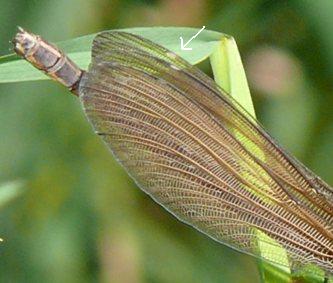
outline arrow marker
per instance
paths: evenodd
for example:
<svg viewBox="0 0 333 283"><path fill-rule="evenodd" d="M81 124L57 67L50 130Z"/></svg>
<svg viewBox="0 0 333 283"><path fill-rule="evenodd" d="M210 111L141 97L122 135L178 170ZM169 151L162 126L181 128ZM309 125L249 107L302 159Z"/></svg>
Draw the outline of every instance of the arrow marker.
<svg viewBox="0 0 333 283"><path fill-rule="evenodd" d="M181 47L180 45L181 50L188 51L192 50L192 48L188 47L186 47L189 43L201 33L205 28L205 26L204 26L193 36L184 44L184 42L183 37L180 37L180 43Z"/></svg>

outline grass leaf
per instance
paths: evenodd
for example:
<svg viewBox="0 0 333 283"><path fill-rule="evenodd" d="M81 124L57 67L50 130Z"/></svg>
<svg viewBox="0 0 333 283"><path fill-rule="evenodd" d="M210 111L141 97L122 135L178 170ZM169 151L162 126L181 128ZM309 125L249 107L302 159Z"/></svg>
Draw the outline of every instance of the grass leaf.
<svg viewBox="0 0 333 283"><path fill-rule="evenodd" d="M228 93L237 101L254 117L256 117L254 108L250 92L247 81L245 72L238 49L237 45L233 37L224 35L221 39L216 49L210 57L211 65L213 70L214 76L216 83L224 89Z"/></svg>
<svg viewBox="0 0 333 283"><path fill-rule="evenodd" d="M184 51L180 49L179 37L182 36L186 40L190 39L198 30L194 28L166 27L153 27L149 28L139 28L121 29L124 31L139 35L155 42L173 51L188 61L192 64L196 64L209 57L217 45L223 34L213 31L205 30L198 35L190 44L193 50L194 51ZM13 54L0 57L0 83L41 80L49 79L48 77L38 70L37 70L24 60ZM57 46L61 49L75 62L83 69L87 69L90 62L91 57L90 53L92 41L96 34L93 34L57 43Z"/></svg>
<svg viewBox="0 0 333 283"><path fill-rule="evenodd" d="M210 57L210 60L216 83L234 98L239 103L254 117L256 117L254 108L244 69L236 42L231 36L223 36L217 48ZM258 230L256 231L258 246L260 250L262 257L272 261L276 258L283 260L285 265L288 265L288 259L286 250L267 235ZM279 267L258 259L258 267L260 271L262 281L268 283L278 282L285 283L290 282L290 269L286 267ZM274 245L266 244L274 241ZM240 136L239 138L240 142L242 139ZM245 143L244 146L248 146ZM238 133L236 133L237 138Z"/></svg>

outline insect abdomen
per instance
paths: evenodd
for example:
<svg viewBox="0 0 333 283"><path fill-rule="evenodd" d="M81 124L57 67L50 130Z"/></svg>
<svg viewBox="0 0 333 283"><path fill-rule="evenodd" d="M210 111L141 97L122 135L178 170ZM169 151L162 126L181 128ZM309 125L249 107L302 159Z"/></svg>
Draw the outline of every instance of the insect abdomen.
<svg viewBox="0 0 333 283"><path fill-rule="evenodd" d="M19 27L19 31L13 40L15 46L14 49L16 53L24 58L37 68L41 70L53 79L59 82L66 87L77 96L77 88L83 72L77 65L57 48L40 37L32 33L28 32Z"/></svg>

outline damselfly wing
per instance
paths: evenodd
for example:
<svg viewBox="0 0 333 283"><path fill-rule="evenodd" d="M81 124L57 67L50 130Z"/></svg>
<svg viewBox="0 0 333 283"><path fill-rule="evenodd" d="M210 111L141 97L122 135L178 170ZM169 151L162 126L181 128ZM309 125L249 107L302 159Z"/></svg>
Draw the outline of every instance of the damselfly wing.
<svg viewBox="0 0 333 283"><path fill-rule="evenodd" d="M160 204L182 221L189 224L218 241L246 253L269 260L281 265L286 263L280 256L266 258L261 252L258 239L258 232L267 235L267 246L282 246L287 252L290 263L296 269L309 264L317 265L329 273L333 274L333 191L330 187L298 161L283 150L265 131L263 127L209 77L172 52L152 42L132 34L121 32L101 32L94 40L92 50L92 62L89 68L75 83L75 91L81 100L86 114L97 134L101 136L114 155L141 188ZM17 38L14 44L21 45Z"/></svg>

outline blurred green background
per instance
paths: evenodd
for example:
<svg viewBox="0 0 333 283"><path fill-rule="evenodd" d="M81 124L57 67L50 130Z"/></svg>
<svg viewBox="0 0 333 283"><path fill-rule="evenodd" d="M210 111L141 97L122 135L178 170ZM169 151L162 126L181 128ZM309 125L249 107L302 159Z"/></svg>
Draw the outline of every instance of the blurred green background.
<svg viewBox="0 0 333 283"><path fill-rule="evenodd" d="M227 248L179 222L138 189L117 164L86 121L78 100L62 87L50 81L0 85L0 183L22 179L25 193L0 209L0 236L5 240L0 245L0 282L113 282L118 283L157 282L260 282L255 259ZM54 42L108 29L141 26L202 26L233 35L238 43L248 77L259 119L276 139L303 162L329 183L333 184L332 164L333 154L333 16L333 0L291 0L287 1L249 0L240 1L202 0L90 0L43 0L0 0L0 55L8 54L9 41L15 33L17 24Z"/></svg>

